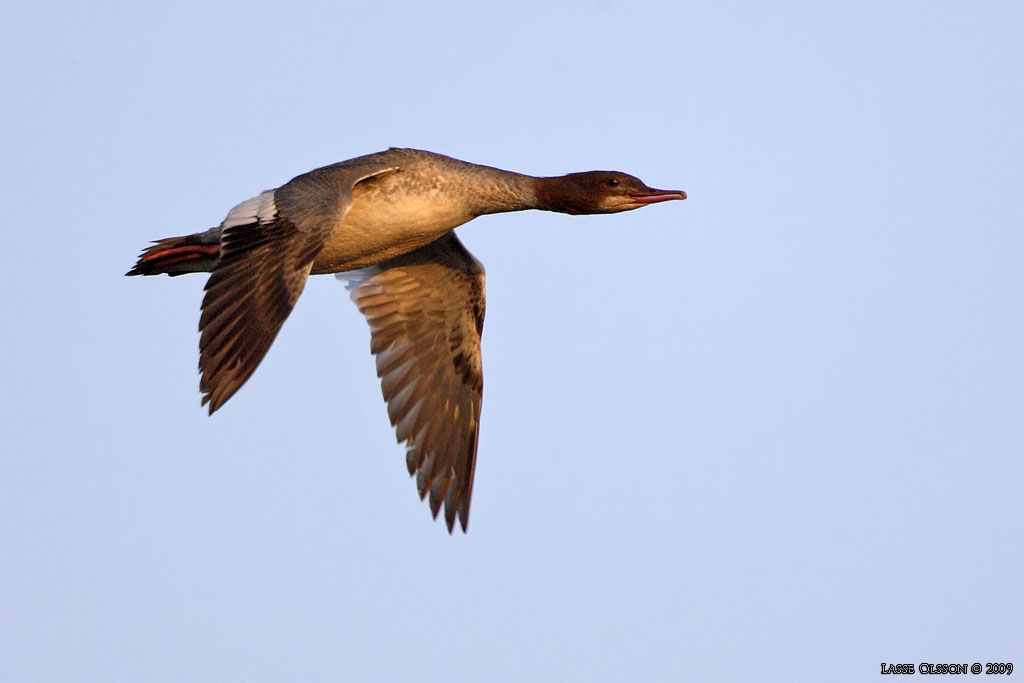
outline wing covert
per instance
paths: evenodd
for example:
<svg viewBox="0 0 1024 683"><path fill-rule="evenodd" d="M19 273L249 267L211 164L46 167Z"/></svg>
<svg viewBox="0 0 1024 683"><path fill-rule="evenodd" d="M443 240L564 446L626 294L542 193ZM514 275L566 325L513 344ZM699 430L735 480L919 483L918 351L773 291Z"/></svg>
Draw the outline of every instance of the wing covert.
<svg viewBox="0 0 1024 683"><path fill-rule="evenodd" d="M340 225L352 203L351 190L358 181L395 169L390 167L351 166L338 165L300 175L277 190L267 191L234 207L221 225L219 260L206 284L200 323L200 388L211 415L240 388L259 365L302 292L314 259L335 229Z"/></svg>
<svg viewBox="0 0 1024 683"><path fill-rule="evenodd" d="M446 525L451 532L457 516L464 531L467 527L477 449L483 380L480 345L485 303L485 281L483 267L459 241L452 231L433 243L373 267L337 275L348 281L351 297L365 317L371 329L371 347L391 423L395 427L397 440L406 442L408 472L415 475L420 498L428 497L432 514L436 517L444 503Z"/></svg>

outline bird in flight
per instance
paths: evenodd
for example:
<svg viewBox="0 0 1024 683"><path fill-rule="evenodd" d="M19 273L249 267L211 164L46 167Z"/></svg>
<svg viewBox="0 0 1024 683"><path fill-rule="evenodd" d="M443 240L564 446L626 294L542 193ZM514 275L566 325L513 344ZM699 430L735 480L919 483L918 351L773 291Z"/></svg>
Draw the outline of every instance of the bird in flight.
<svg viewBox="0 0 1024 683"><path fill-rule="evenodd" d="M347 282L350 296L371 327L371 347L391 423L399 442L406 442L406 465L436 519L443 504L449 534L457 517L464 532L467 528L477 448L483 381L480 345L485 310L484 269L457 237L453 229L481 215L535 209L572 214L618 213L665 201L686 199L684 191L652 189L632 175L613 171L592 171L553 177L536 177L465 162L427 151L393 148L310 171L234 207L219 226L191 235L161 239L145 250L127 275L209 273L199 325L202 402L212 415L245 383L259 365L301 293L308 275L333 273Z"/></svg>

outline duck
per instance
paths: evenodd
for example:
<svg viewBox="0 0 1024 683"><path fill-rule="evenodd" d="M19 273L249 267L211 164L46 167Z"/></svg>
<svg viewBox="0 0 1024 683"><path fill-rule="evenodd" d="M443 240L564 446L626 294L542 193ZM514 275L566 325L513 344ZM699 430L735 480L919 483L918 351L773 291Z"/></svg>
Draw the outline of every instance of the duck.
<svg viewBox="0 0 1024 683"><path fill-rule="evenodd" d="M632 175L616 171L591 171L548 177L519 174L418 149L392 148L312 170L233 207L220 224L203 232L157 240L143 251L127 275L209 273L201 306L199 356L201 402L213 415L251 378L296 303L309 275L332 274L345 282L352 300L370 325L370 344L390 421L399 443L405 442L407 468L435 520L443 507L447 532L452 533L457 518L463 532L467 532L477 452L483 388L481 341L485 309L485 268L458 239L453 229L483 215L532 209L576 215L619 213L688 196L684 191L653 189Z"/></svg>

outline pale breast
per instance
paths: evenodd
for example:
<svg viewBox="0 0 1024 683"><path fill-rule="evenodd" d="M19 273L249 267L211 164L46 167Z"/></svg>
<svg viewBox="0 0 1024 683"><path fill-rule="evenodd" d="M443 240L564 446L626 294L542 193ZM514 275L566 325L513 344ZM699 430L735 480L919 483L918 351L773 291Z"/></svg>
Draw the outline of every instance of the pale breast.
<svg viewBox="0 0 1024 683"><path fill-rule="evenodd" d="M333 234L315 260L312 269L313 274L338 272L367 266L412 250L433 241L450 230L472 219L474 215L441 179L425 179L417 174L398 171L356 185L352 192L353 203L342 224Z"/></svg>

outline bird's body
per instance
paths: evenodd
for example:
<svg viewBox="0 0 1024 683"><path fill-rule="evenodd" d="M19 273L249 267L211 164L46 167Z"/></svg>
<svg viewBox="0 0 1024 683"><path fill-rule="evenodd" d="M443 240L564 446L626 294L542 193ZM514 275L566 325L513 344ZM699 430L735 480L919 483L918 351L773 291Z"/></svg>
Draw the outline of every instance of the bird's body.
<svg viewBox="0 0 1024 683"><path fill-rule="evenodd" d="M533 200L532 178L419 150L392 149L355 160L370 159L383 167L396 166L401 172L387 172L357 184L352 191L352 205L339 229L334 232L314 261L312 274L340 272L363 267L412 250L433 241L446 232L482 214L525 209ZM327 174L351 161L321 169Z"/></svg>
<svg viewBox="0 0 1024 683"><path fill-rule="evenodd" d="M200 351L201 389L212 414L245 382L259 364L296 301L309 274L339 273L349 283L352 298L371 325L371 344L390 417L399 441L406 441L408 472L415 473L421 498L428 494L435 516L443 503L449 531L457 515L466 529L475 461L482 388L480 341L484 311L484 270L451 230L480 215L533 208L568 213L610 213L686 196L680 191L653 190L634 177L611 171L596 171L544 179L469 163L426 151L394 148L311 171L236 206L218 227L191 235L161 240L145 251L128 275L168 273L211 272L202 306Z"/></svg>

